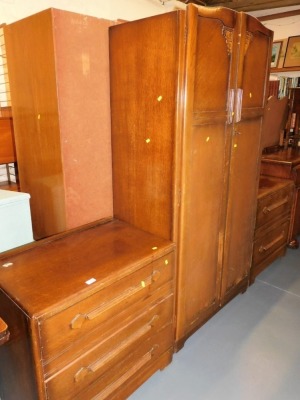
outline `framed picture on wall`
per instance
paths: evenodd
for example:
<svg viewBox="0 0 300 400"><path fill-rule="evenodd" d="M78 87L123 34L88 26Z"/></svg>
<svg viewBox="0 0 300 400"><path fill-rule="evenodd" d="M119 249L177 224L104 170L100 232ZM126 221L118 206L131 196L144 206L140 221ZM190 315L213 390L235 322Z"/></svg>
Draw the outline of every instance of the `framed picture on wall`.
<svg viewBox="0 0 300 400"><path fill-rule="evenodd" d="M272 47L271 64L271 68L276 68L278 65L279 58L282 46L283 41L274 41Z"/></svg>
<svg viewBox="0 0 300 400"><path fill-rule="evenodd" d="M288 41L285 55L283 67L300 67L300 36L294 36L288 38Z"/></svg>

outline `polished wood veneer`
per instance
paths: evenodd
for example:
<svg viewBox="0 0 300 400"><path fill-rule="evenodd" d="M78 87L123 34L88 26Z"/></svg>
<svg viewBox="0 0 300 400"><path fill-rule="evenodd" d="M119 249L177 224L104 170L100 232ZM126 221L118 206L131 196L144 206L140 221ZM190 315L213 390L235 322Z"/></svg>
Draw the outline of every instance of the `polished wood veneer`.
<svg viewBox="0 0 300 400"><path fill-rule="evenodd" d="M295 186L293 181L265 176L261 176L259 186L258 199L254 240L253 256L251 270L251 283L253 283L257 275L276 259L285 254L288 242L289 232L294 194Z"/></svg>
<svg viewBox="0 0 300 400"><path fill-rule="evenodd" d="M260 143L263 112L266 100L272 33L255 19L247 15L220 8L214 9L189 5L185 11L177 11L110 27L110 59L114 213L116 217L152 233L176 242L178 249L178 273L176 342L178 349L192 333L233 297L247 288L250 272L261 152Z"/></svg>
<svg viewBox="0 0 300 400"><path fill-rule="evenodd" d="M139 230L115 219L109 222L56 237L1 254L0 263L0 372L0 395L2 400L14 400L18 398L26 400L43 399L104 399L125 398L158 369L166 366L172 359L174 339L174 285L175 267L174 244L166 240Z"/></svg>
<svg viewBox="0 0 300 400"><path fill-rule="evenodd" d="M16 146L19 170L20 190L31 195L31 211L34 235L36 240L101 219L112 216L111 147L110 126L109 89L108 28L113 22L102 19L55 9L49 9L4 26L4 28Z"/></svg>
<svg viewBox="0 0 300 400"><path fill-rule="evenodd" d="M289 234L289 247L294 248L299 248L299 243L297 237L300 233L300 148L290 148L286 149L282 149L276 152L263 154L261 168L261 174L291 180L295 183L295 195L294 197L291 215L291 222Z"/></svg>
<svg viewBox="0 0 300 400"><path fill-rule="evenodd" d="M14 139L13 126L13 122L11 117L0 117L0 164L5 164L12 163L16 161L16 153Z"/></svg>

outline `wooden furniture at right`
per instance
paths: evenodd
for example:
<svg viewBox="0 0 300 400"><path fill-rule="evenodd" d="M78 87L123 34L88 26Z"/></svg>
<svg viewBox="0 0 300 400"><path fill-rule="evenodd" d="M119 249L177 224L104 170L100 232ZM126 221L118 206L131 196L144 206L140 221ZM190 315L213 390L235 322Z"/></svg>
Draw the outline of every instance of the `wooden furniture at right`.
<svg viewBox="0 0 300 400"><path fill-rule="evenodd" d="M174 311L175 267L174 244L166 240L144 232L116 220L56 236L0 255L0 400L50 400L125 399L154 372L165 367L172 360L174 339Z"/></svg>
<svg viewBox="0 0 300 400"><path fill-rule="evenodd" d="M259 185L258 200L254 241L250 281L253 283L257 275L261 272L272 262L277 258L285 254L288 242L289 230L295 185L293 181L286 179L282 179L265 176L261 176Z"/></svg>
<svg viewBox="0 0 300 400"><path fill-rule="evenodd" d="M110 27L110 59L114 212L116 217L149 232L174 241L178 247L176 348L180 348L188 337L233 297L247 288L251 264L260 160L261 123L266 100L272 33L253 17L224 8L211 9L190 4L186 9Z"/></svg>
<svg viewBox="0 0 300 400"><path fill-rule="evenodd" d="M13 122L11 117L0 117L0 164L7 164L16 162L16 155L14 139L13 128Z"/></svg>
<svg viewBox="0 0 300 400"><path fill-rule="evenodd" d="M275 150L279 148L279 146L283 146L284 136L284 132L287 120L288 114L288 104L289 100L287 96L280 99L274 96L268 97L268 100L264 112L263 125L262 129L263 133L262 140L262 148L265 149L266 148Z"/></svg>
<svg viewBox="0 0 300 400"><path fill-rule="evenodd" d="M49 9L4 26L7 59L15 137L21 191L31 194L31 212L35 239L39 239L112 215L111 149L110 136L108 43L108 28L112 23L106 20L61 10Z"/></svg>
<svg viewBox="0 0 300 400"><path fill-rule="evenodd" d="M295 194L292 207L290 229L288 239L290 248L298 248L299 245L297 237L300 233L300 148L292 148L290 147L286 149L281 149L276 152L263 154L261 165L261 174L291 180L295 183Z"/></svg>
<svg viewBox="0 0 300 400"><path fill-rule="evenodd" d="M0 110L0 164L5 172L5 177L6 179L0 182L0 188L3 189L18 191L18 174L17 161L14 136L13 121L11 114L11 107L6 107Z"/></svg>
<svg viewBox="0 0 300 400"><path fill-rule="evenodd" d="M300 87L295 88L289 88L289 118L287 124L287 129L289 137L289 143L295 147L300 146Z"/></svg>

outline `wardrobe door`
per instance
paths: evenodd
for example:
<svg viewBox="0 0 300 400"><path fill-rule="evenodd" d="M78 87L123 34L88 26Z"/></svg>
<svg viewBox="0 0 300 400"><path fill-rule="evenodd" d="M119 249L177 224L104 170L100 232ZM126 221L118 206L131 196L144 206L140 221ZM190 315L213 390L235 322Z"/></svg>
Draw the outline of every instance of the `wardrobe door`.
<svg viewBox="0 0 300 400"><path fill-rule="evenodd" d="M232 134L227 214L222 283L222 291L221 295L223 304L248 285L248 279L252 256L252 248L256 209L259 171L261 152L261 131L263 111L266 99L266 88L269 74L270 52L272 41L272 34L255 19L240 12L238 23L241 35L235 47L238 52L237 61L236 91L234 117L234 124Z"/></svg>
<svg viewBox="0 0 300 400"><path fill-rule="evenodd" d="M191 114L184 133L183 152L183 169L181 229L181 235L179 243L179 279L177 317L178 323L177 340L185 338L206 321L219 308L220 281L222 265L223 239L225 224L226 190L228 173L227 163L231 125L228 116L231 105L229 92L232 60L227 34L233 30L235 13L227 11L216 13L198 12L192 20L191 15L195 10L188 8L187 68L187 100L193 99Z"/></svg>

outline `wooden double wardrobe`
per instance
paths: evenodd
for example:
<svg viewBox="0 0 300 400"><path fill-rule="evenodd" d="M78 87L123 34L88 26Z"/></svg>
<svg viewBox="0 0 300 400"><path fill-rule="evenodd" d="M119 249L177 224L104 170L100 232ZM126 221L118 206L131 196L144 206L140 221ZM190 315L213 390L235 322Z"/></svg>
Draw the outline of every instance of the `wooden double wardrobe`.
<svg viewBox="0 0 300 400"><path fill-rule="evenodd" d="M185 10L179 10L135 21L109 24L109 56L112 154L113 215L105 215L103 219L56 234L36 242L0 255L0 359L0 400L63 399L125 399L154 372L171 362L173 353L182 347L187 338L236 295L248 289L252 258L261 152L262 120L266 99L273 34L252 16L223 8L198 7L189 4ZM31 118L35 113L20 106L13 109L15 117L24 111ZM65 172L60 168L59 179L65 183ZM46 143L54 132L51 128L47 133ZM82 132L82 148L88 132ZM93 151L103 154L95 145ZM59 134L54 138L61 145ZM29 164L26 173L31 176ZM84 30L89 26L86 18Z"/></svg>
<svg viewBox="0 0 300 400"><path fill-rule="evenodd" d="M186 12L175 12L115 26L110 28L110 57L114 211L116 217L147 231L175 242L177 247L176 347L180 348L187 337L233 297L247 288L251 263L257 192L261 152L260 148L262 115L266 99L272 33L251 16L226 9L188 6Z"/></svg>

